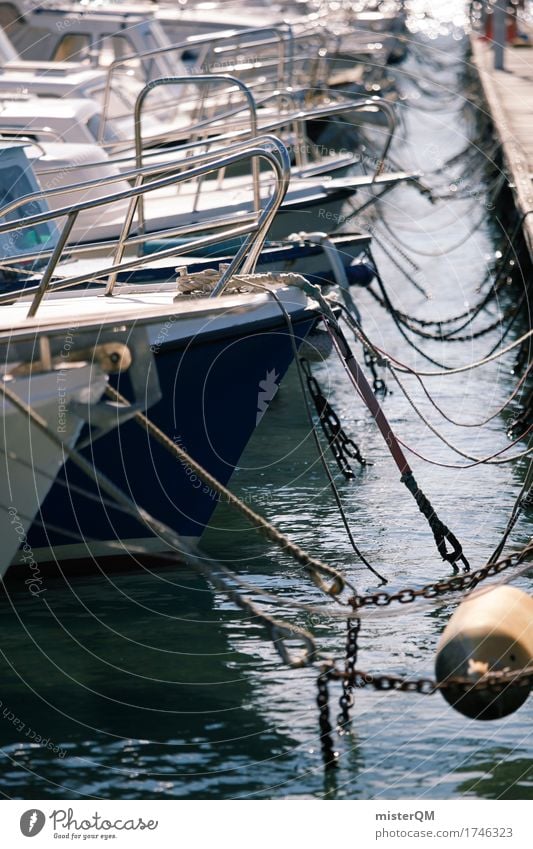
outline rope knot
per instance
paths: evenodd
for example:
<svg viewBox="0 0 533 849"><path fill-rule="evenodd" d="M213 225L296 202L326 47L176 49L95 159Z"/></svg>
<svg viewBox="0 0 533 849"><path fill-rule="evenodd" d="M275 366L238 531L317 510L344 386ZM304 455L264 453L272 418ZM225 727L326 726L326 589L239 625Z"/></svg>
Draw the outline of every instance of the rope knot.
<svg viewBox="0 0 533 849"><path fill-rule="evenodd" d="M459 571L457 561L462 563L464 572L470 572L470 565L463 552L462 545L446 525L440 520L429 500L418 486L418 485L411 471L402 475L401 479L415 499L420 511L426 518L433 533L437 549L443 560L450 563L455 572ZM447 544L451 546L449 550Z"/></svg>

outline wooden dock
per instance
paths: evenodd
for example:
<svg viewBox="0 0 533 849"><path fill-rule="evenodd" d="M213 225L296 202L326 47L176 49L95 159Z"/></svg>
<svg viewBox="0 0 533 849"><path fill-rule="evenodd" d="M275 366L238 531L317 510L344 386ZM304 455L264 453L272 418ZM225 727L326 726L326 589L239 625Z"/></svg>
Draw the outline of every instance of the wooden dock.
<svg viewBox="0 0 533 849"><path fill-rule="evenodd" d="M505 47L504 60L505 70L495 70L492 45L474 34L471 39L473 62L478 71L487 105L502 146L504 166L507 170L519 214L524 215L530 211L523 224L524 236L533 261L533 171L533 47Z"/></svg>

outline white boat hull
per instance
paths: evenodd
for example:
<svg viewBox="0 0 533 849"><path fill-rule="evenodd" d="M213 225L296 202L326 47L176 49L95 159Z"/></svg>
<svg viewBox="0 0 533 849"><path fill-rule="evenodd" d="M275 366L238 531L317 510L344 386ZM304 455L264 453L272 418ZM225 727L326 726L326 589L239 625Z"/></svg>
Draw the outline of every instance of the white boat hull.
<svg viewBox="0 0 533 849"><path fill-rule="evenodd" d="M93 366L74 368L17 378L6 384L26 404L48 424L51 430L62 441L59 445L3 395L2 400L3 426L0 437L3 472L0 478L0 537L2 541L0 560L0 578L4 575L18 550L27 575L26 579L29 591L36 595L43 590L37 563L26 535L64 460L63 444L73 447L83 425L83 418L70 408L73 402L93 403L101 397L106 385L106 376Z"/></svg>

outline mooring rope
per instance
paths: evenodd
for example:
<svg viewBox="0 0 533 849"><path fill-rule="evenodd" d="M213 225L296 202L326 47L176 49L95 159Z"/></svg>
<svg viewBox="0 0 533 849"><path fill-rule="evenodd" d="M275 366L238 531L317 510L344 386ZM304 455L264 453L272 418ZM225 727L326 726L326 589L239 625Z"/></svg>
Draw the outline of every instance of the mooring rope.
<svg viewBox="0 0 533 849"><path fill-rule="evenodd" d="M191 468L198 477L229 504L244 516L259 533L288 553L308 572L314 583L329 595L342 603L338 597L345 587L354 588L349 580L336 569L309 554L284 535L262 516L254 511L212 475L179 445L171 440L162 430L143 413L137 411L134 415L134 420L142 427L173 456L182 463ZM122 404L129 402L115 388L108 386L106 390L109 397ZM331 579L332 583L328 587L320 577L321 574Z"/></svg>
<svg viewBox="0 0 533 849"><path fill-rule="evenodd" d="M393 255L389 249L376 233L375 228L372 232L372 238L389 260L412 286L427 300L429 300L429 295L423 286L416 281L412 275L403 268L398 260ZM371 294L377 298L369 285L368 289ZM402 251L400 255L404 256ZM393 247L397 249L397 245ZM417 266L417 271L419 271Z"/></svg>
<svg viewBox="0 0 533 849"><path fill-rule="evenodd" d="M459 422L448 415L436 402L418 373L412 374L419 382L426 396L432 405L445 420L458 427L479 428L484 426L505 410L516 397L524 384L533 366L533 360L528 365L526 370L511 393L502 405L493 413L480 422ZM451 444L447 442L425 418L415 406L412 399L398 376L399 369L394 368L388 358L378 359L390 372L411 405L427 426L448 445L455 450ZM345 308L344 305L340 305L344 317L356 336L367 349L373 350L373 347L362 328ZM507 446L506 450L525 436L528 431L523 431L515 442ZM471 457L458 450L456 452L468 459L480 459Z"/></svg>
<svg viewBox="0 0 533 849"><path fill-rule="evenodd" d="M301 361L290 315L274 289L248 276L245 281L248 289L254 288L264 292L274 300L284 318L291 343L292 351L306 413L318 456L326 476L349 540L351 546L357 556L365 566L371 572L383 583L387 583L386 579L373 567L357 545L344 508L341 497L324 455L314 424L313 418L306 391L305 380L311 386L312 377ZM203 289L204 293L211 291L218 279L218 275L214 272L207 278L203 277ZM357 446L343 434L346 447L356 449L352 455L357 459ZM337 449L337 443L330 442L330 447ZM337 440L342 434L337 430ZM194 282L189 285L194 288ZM329 412L333 416L333 410Z"/></svg>
<svg viewBox="0 0 533 849"><path fill-rule="evenodd" d="M448 373L457 373L455 369L444 365L429 355L412 340L407 334L404 328L406 325L410 331L426 339L426 334L408 325L406 316L398 311L392 303L370 248L366 248L366 252L374 267L376 280L383 296L382 302L369 286L369 293L387 309L401 335L413 349L428 361ZM490 350L484 361L489 362L491 357L497 350L510 331L520 312L520 308L527 296L525 292L518 306L514 308L507 326L501 335L499 340ZM481 330L464 337L452 338L448 335L442 337L442 341L467 341L480 337L500 325L502 319L498 319L493 326ZM496 281L482 303L495 292ZM476 367L476 365L465 367L464 371ZM440 335L437 341L441 341Z"/></svg>
<svg viewBox="0 0 533 849"><path fill-rule="evenodd" d="M411 332L423 339L434 341L455 343L473 341L499 328L508 317L512 323L520 312L526 298L524 293L517 305L509 310L505 315L499 316L490 324L480 329L461 336L455 335L473 323L479 312L473 311L470 317L464 321L463 325L443 333L430 333L413 325L409 316L394 307L394 312L399 322ZM390 312L386 302L368 286L367 291L381 307Z"/></svg>
<svg viewBox="0 0 533 849"><path fill-rule="evenodd" d="M367 251L368 256L374 267L375 273L375 277L390 315L399 332L408 344L413 349L429 362L441 369L448 371L447 367L429 355L411 340L396 314L395 308L391 301L370 247Z"/></svg>
<svg viewBox="0 0 533 849"><path fill-rule="evenodd" d="M393 355L384 351L376 344L371 342L365 334L365 342L383 362L389 361L401 372L423 377L441 377L464 373L484 366L500 358L524 343L533 336L533 329L530 329L515 341L483 358L467 365L446 368L435 371L425 371L411 367Z"/></svg>
<svg viewBox="0 0 533 849"><path fill-rule="evenodd" d="M530 460L529 466L526 474L524 482L512 508L511 514L500 542L489 559L488 563L490 564L498 561L504 549L508 539L517 522L520 515L524 508L532 503L533 467L533 460Z"/></svg>
<svg viewBox="0 0 533 849"><path fill-rule="evenodd" d="M368 408L378 427L400 472L401 480L413 496L421 512L426 519L433 533L437 549L443 560L449 562L454 571L458 571L457 562L461 563L465 571L469 571L470 567L458 540L448 527L439 518L430 502L418 485L400 445L400 441L395 435L361 368L351 350L329 302L324 297L319 287L303 279L302 289L309 295L317 300L322 309L324 323L347 374L352 384Z"/></svg>
<svg viewBox="0 0 533 849"><path fill-rule="evenodd" d="M502 414L517 396L530 374L533 367L533 359L528 365L526 370L519 380L513 391L501 405L491 414L480 422L460 422L450 417L437 403L425 385L421 377L417 375L415 375L423 390L426 396L432 405L440 414L443 418L455 426L466 428L480 428L485 426L498 416Z"/></svg>
<svg viewBox="0 0 533 849"><path fill-rule="evenodd" d="M392 303L388 295L381 297L369 286L368 290L372 297L384 308L391 312L414 333L424 338L433 339L437 341L454 341L457 334L471 323L479 314L497 295L508 279L503 277L508 273L507 266L510 252L513 248L513 242L511 241L506 245L506 249L500 260L496 269L489 268L478 288L482 288L489 279L493 277L489 290L475 306L456 316L438 320L432 319L420 319L414 316L410 316L395 307ZM416 324L421 328L438 327L439 334L427 334L411 325ZM513 308L512 315L519 311L526 296L525 292L521 298L519 305ZM443 333L442 328L462 321L463 324ZM497 324L476 332L479 336L485 334L499 325ZM364 251L372 263L373 261L368 251ZM386 288L381 276L381 289ZM469 341L470 336L457 341Z"/></svg>
<svg viewBox="0 0 533 849"><path fill-rule="evenodd" d="M285 321L291 342L291 346L307 417L317 452L331 489L347 534L350 543L355 553L368 570L374 574L385 585L388 581L374 568L363 554L356 543L342 503L341 497L322 451L319 439L315 428L304 381L304 373L307 379L307 373L299 355L291 318L282 301L274 290L254 280L254 286L270 295L280 309ZM358 453L358 449L354 442L354 446ZM310 386L310 372L308 385Z"/></svg>
<svg viewBox="0 0 533 849"><path fill-rule="evenodd" d="M491 459L510 449L528 434L533 429L533 425L517 438L506 445L501 451L492 453L486 457L482 458L474 456L463 451L448 440L427 418L418 407L396 372L392 369L389 370L404 396L413 410L424 425L441 441L455 453L464 458L473 462L469 464L461 466L454 466L454 468L470 468L478 465L490 463ZM409 446L402 443L408 450L412 450Z"/></svg>
<svg viewBox="0 0 533 849"><path fill-rule="evenodd" d="M507 463L528 456L532 449L503 460L494 459L514 446L533 430L533 423L515 439L507 445L503 449L484 458L477 458L467 454L452 444L429 421L419 409L399 378L397 372L386 359L383 364L387 367L411 406L424 424L442 441L452 450L466 459L472 460L472 464L452 464L440 462L427 458L399 438L400 444L426 462L441 467L461 470L483 464L498 464ZM437 405L420 377L415 375L431 403L444 418L456 426L465 427L482 427L492 420L506 408L516 396L527 377L533 367L532 361L526 371L509 397L502 406L481 423L460 423L453 420ZM349 313L343 309L343 315L364 346L368 343L365 335Z"/></svg>
<svg viewBox="0 0 533 849"><path fill-rule="evenodd" d="M316 655L316 647L312 635L304 629L290 623L278 621L255 606L250 599L239 594L217 571L216 564L211 566L189 545L168 526L156 519L132 500L103 473L95 468L79 452L62 441L59 436L50 429L46 421L5 384L0 381L0 393L30 420L32 424L42 432L90 479L106 492L131 515L144 523L154 535L158 536L178 552L189 565L209 579L242 609L248 612L269 629L274 646L286 664L294 668L308 665L314 662ZM320 571L335 578L340 593L345 586L352 588L350 583L334 569L307 556L304 558L313 563L307 566L308 570ZM304 643L304 651L297 657L292 657L285 643L287 639L298 639ZM128 401L108 385L109 395L121 403L128 405ZM325 586L319 578L316 585L333 597L338 594ZM219 565L217 569L238 582L238 578L225 567ZM187 456L187 461L195 462Z"/></svg>

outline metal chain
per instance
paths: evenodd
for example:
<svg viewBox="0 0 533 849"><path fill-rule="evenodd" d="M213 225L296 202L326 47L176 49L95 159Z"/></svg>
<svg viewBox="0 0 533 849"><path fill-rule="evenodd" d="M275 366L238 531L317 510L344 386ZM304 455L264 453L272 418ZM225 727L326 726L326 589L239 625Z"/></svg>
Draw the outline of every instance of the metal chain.
<svg viewBox="0 0 533 849"><path fill-rule="evenodd" d="M465 677L455 677L439 682L429 678L416 678L404 677L394 674L376 674L354 668L357 655L357 638L360 627L360 620L356 620L351 629L349 622L345 670L339 670L333 663L323 666L317 679L318 695L320 738L324 765L327 770L337 766L338 754L334 748L329 710L329 681L340 681L342 685L342 692L339 702L341 709L337 721L337 730L340 735L344 734L350 721L349 710L353 703L353 688L371 688L380 692L391 691L432 695L438 691L453 690L455 695L469 693L473 691L489 691L499 693L511 686L533 688L533 666L515 670L506 669L487 673L477 680Z"/></svg>
<svg viewBox="0 0 533 849"><path fill-rule="evenodd" d="M378 375L377 366L379 363L378 357L370 351L367 347L363 347L364 359L365 365L368 367L372 374L373 380L373 390L376 395L381 393L385 397L389 392L385 380Z"/></svg>
<svg viewBox="0 0 533 849"><path fill-rule="evenodd" d="M328 685L333 669L331 666L324 666L318 676L317 683L318 692L317 699L317 704L319 708L319 720L320 738L323 760L325 769L331 769L336 767L338 755L334 748L332 736L332 728L329 713L329 692Z"/></svg>
<svg viewBox="0 0 533 849"><path fill-rule="evenodd" d="M329 681L342 681L343 693L340 699L341 706L348 687L350 705L346 704L346 714L351 703L353 688L371 688L377 691L392 691L425 695L432 695L438 691L453 690L455 694L489 690L498 693L510 686L531 688L533 684L533 668L529 667L519 670L505 670L488 673L476 681L463 677L451 678L441 682L426 678L413 679L391 674L374 674L353 668L343 671L338 669L333 665L323 666L317 680L318 695L320 739L324 765L327 770L337 767L338 755L334 748L329 711ZM340 735L345 732L347 722L341 712L338 730Z"/></svg>
<svg viewBox="0 0 533 849"><path fill-rule="evenodd" d="M529 506L533 500L533 460L530 461L523 484L513 506L510 517L508 521L502 537L498 545L489 559L487 563L497 562L505 548L507 541L515 526L523 510Z"/></svg>
<svg viewBox="0 0 533 849"><path fill-rule="evenodd" d="M515 440L525 433L531 425L533 421L533 393L530 393L525 402L522 404L521 411L518 415L514 416L508 426L507 433L508 438Z"/></svg>
<svg viewBox="0 0 533 849"><path fill-rule="evenodd" d="M443 687L431 679L413 679L391 674L373 674L363 670L354 669L348 678L345 672L334 667L330 671L329 676L330 680L336 680L344 682L347 678L352 687L363 688L372 688L379 691L392 690L404 692L418 692L425 695L430 695L438 689Z"/></svg>
<svg viewBox="0 0 533 849"><path fill-rule="evenodd" d="M353 479L355 475L348 458L355 459L361 466L372 465L362 455L358 445L345 431L336 412L323 394L317 380L312 373L308 361L300 357L300 364L305 375L308 390L314 404L323 432L333 456L341 472L346 479Z"/></svg>
<svg viewBox="0 0 533 849"><path fill-rule="evenodd" d="M337 730L340 735L345 733L350 723L350 709L354 704L353 691L354 686L353 681L355 673L355 665L357 661L358 645L358 637L361 625L360 619L347 619L347 626L346 654L345 665L345 676L342 681L342 686L343 692L339 699L339 703L340 711L337 718Z"/></svg>
<svg viewBox="0 0 533 849"><path fill-rule="evenodd" d="M533 683L533 666L517 670L506 670L490 672L477 680L464 677L450 678L438 683L432 679L424 678L414 679L392 674L375 674L355 669L348 679L352 686L360 688L368 687L379 691L395 690L401 692L410 692L431 695L436 692L451 689L465 693L473 690L492 691L499 692L510 686L531 687ZM345 672L332 667L329 671L329 679L344 681L347 677Z"/></svg>
<svg viewBox="0 0 533 849"><path fill-rule="evenodd" d="M488 564L472 572L454 576L447 580L425 585L419 589L405 588L392 593L381 591L367 595L354 595L349 601L354 610L370 606L385 607L396 601L402 604L410 603L420 598L432 599L451 592L466 591L472 590L481 582L519 564L533 553L533 541L519 552L497 562Z"/></svg>

